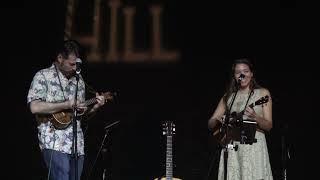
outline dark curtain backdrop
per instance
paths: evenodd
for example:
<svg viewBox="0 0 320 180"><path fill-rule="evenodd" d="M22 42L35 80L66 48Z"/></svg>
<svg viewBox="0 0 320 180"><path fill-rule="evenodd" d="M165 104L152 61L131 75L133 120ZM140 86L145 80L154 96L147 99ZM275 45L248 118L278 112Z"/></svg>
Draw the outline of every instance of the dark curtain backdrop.
<svg viewBox="0 0 320 180"><path fill-rule="evenodd" d="M112 179L153 179L164 174L165 138L162 134L162 122L166 120L174 121L176 128L174 138L174 176L184 179L196 180L208 178L215 179L217 169L216 165L209 171L210 164L216 155L216 144L207 128L207 122L223 93L228 80L231 63L235 58L248 57L254 60L258 82L269 89L272 95L274 128L266 134L272 168L275 179L281 179L283 163L282 139L289 150L290 158L287 162L287 172L289 179L311 178L314 172L309 163L316 159L310 156L317 153L312 137L316 136L316 117L315 110L317 96L315 62L304 55L304 43L299 42L310 38L309 26L302 20L309 19L301 15L293 2L283 1L259 3L255 2L211 2L157 1L123 1L123 3L142 7L159 2L165 4L164 23L165 31L164 46L181 51L180 61L176 63L152 64L139 63L135 64L92 64L85 62L82 73L89 85L98 91L110 90L119 93L114 103L107 104L97 115L88 122L82 123L86 134L86 149L87 155L84 171L84 180L90 173L90 179L100 179L103 171ZM1 27L3 63L2 89L4 100L4 126L3 165L7 168L4 179L45 179L47 171L45 167L38 147L36 123L29 111L26 102L26 97L31 80L36 71L49 65L54 49L63 39L66 6L66 1L10 2L1 8ZM110 130L103 145L102 141L106 133L104 126L119 120L120 124ZM137 29L144 33L144 21L138 18ZM93 167L92 165L100 148L102 149ZM136 42L143 47L144 43ZM94 95L88 93L88 98Z"/></svg>

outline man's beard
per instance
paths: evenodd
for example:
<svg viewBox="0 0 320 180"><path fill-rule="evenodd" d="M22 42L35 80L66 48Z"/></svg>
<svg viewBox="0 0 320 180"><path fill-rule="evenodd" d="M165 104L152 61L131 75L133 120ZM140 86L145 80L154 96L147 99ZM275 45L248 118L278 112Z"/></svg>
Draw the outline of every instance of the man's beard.
<svg viewBox="0 0 320 180"><path fill-rule="evenodd" d="M75 75L76 74L75 71L67 71L69 72L65 72L65 76L69 79Z"/></svg>
<svg viewBox="0 0 320 180"><path fill-rule="evenodd" d="M70 79L72 77L76 74L74 70L66 71L64 69L62 65L60 68L60 70L66 77L66 78Z"/></svg>

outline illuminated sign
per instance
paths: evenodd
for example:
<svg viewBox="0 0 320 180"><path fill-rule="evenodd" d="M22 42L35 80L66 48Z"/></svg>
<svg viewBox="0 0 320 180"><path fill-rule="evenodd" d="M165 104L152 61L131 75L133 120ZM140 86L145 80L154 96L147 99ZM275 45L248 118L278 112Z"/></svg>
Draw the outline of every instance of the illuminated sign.
<svg viewBox="0 0 320 180"><path fill-rule="evenodd" d="M137 8L133 6L122 6L121 0L111 0L107 1L108 11L102 11L101 3L105 1L99 0L94 0L93 9L91 12L93 13L92 26L92 31L90 35L79 35L80 28L75 28L76 5L77 4L76 0L69 0L67 7L65 31L65 39L73 38L79 41L83 45L88 48L88 62L106 62L111 63L124 62L128 63L133 62L177 62L181 54L175 50L167 50L163 45L162 40L163 40L161 27L161 13L163 9L161 5L151 5L147 11L151 18L150 24L147 19L145 20L146 24L150 25L150 47L139 50L134 47L134 42L141 40L139 39L135 39L134 34L135 25L134 20ZM103 22L107 22L106 27L108 28L102 28ZM122 29L119 28L119 23L123 23ZM101 38L104 36L109 38Z"/></svg>

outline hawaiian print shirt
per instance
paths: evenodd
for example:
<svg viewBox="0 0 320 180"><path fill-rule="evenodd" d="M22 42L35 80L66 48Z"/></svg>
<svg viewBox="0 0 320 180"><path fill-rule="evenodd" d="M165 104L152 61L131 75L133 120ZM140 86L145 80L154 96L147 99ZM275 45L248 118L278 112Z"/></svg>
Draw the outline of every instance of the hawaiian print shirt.
<svg viewBox="0 0 320 180"><path fill-rule="evenodd" d="M27 99L28 104L35 100L40 100L48 102L62 102L69 99L74 99L76 89L76 85L77 81L75 77L68 79L53 65L51 67L38 71L33 78L28 94ZM72 153L73 129L72 125L70 125L65 129L59 130L54 128L51 122L47 121L38 125L38 136L40 149L52 149L61 152L70 154ZM80 121L77 121L77 146L78 154L83 155L84 153L84 139L82 130L80 125ZM78 86L78 95L77 99L81 102L84 102L85 98L85 85L83 80L80 75Z"/></svg>

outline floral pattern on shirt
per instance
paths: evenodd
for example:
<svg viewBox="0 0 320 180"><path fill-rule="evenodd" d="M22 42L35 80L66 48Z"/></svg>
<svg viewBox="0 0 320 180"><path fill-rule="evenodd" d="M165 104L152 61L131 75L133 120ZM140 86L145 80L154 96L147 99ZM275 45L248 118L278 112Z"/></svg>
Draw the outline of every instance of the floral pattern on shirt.
<svg viewBox="0 0 320 180"><path fill-rule="evenodd" d="M68 79L58 70L58 74L54 65L51 66L51 67L38 71L33 78L30 87L27 98L27 104L35 100L40 100L48 102L62 102L69 99L74 99L76 89L76 85L77 81L75 77ZM55 129L50 121L43 123L38 124L38 133L39 145L41 149L51 149L65 153L72 154L73 129L72 124L65 129L61 130ZM77 149L79 154L84 155L84 139L82 130L80 125L80 121L77 121ZM81 102L85 101L85 84L80 74L78 85L78 93L77 99ZM61 85L60 84L59 77L61 81ZM63 88L63 92L61 88L61 87Z"/></svg>

